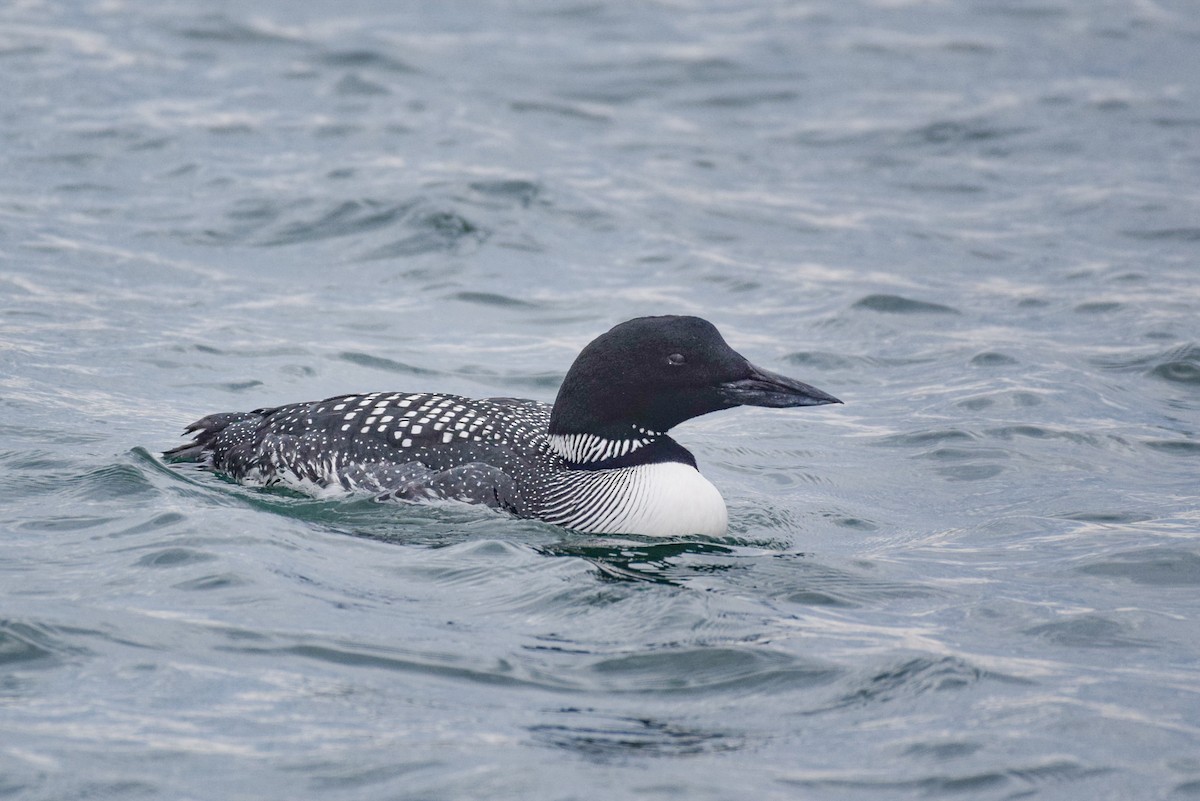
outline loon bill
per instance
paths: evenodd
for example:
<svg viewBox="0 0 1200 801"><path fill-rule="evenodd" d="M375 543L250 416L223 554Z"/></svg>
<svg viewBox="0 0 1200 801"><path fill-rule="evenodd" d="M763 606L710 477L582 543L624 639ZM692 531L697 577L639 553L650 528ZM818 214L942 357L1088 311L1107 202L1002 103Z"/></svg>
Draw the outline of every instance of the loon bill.
<svg viewBox="0 0 1200 801"><path fill-rule="evenodd" d="M377 392L205 417L185 429L195 439L163 454L172 460L196 462L250 485L282 485L317 495L348 492L371 493L381 500L448 499L483 505L587 533L662 536L725 534L728 514L721 494L699 471L691 453L666 434L674 425L693 417L741 405L783 408L841 403L837 398L802 382L756 367L732 349L712 324L695 316L640 317L620 324L587 345L572 364L553 404L510 398L474 399L439 393Z"/></svg>

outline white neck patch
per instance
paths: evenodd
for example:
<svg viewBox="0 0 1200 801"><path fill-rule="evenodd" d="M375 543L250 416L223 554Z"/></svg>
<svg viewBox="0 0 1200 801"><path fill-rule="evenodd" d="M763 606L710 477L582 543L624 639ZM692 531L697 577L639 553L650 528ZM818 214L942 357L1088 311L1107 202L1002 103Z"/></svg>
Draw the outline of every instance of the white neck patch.
<svg viewBox="0 0 1200 801"><path fill-rule="evenodd" d="M584 464L597 462L625 455L651 443L660 434L636 427L628 438L610 439L587 433L549 435L548 440L552 449L561 457L574 464Z"/></svg>

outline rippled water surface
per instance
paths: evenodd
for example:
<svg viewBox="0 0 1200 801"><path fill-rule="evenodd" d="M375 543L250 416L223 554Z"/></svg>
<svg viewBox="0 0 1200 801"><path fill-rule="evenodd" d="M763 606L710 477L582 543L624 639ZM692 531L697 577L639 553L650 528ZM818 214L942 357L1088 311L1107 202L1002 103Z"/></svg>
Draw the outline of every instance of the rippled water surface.
<svg viewBox="0 0 1200 801"><path fill-rule="evenodd" d="M30 0L0 7L0 797L23 799L584 799L1200 798L1200 18L1188 0L721 3L173 3ZM728 499L732 530L722 541L587 537L462 506L399 506L256 491L158 458L199 415L370 390L432 390L551 399L575 352L592 337L627 317L668 311L706 316L751 360L838 394L846 406L798 410L738 409L694 420L675 432Z"/></svg>

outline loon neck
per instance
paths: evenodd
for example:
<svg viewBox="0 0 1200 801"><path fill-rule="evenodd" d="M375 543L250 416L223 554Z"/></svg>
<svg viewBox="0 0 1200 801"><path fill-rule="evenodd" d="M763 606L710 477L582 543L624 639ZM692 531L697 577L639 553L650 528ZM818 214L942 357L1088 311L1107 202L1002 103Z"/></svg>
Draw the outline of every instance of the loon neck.
<svg viewBox="0 0 1200 801"><path fill-rule="evenodd" d="M547 436L551 450L565 461L573 469L593 470L619 468L654 463L677 462L696 467L693 455L664 432L656 432L633 424L621 429L600 433L552 433Z"/></svg>

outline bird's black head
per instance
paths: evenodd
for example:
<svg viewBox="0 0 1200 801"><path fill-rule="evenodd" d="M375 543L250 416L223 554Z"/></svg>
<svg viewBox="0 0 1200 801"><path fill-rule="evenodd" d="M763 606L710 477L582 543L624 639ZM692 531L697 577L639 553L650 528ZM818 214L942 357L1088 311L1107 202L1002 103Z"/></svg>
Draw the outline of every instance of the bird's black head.
<svg viewBox="0 0 1200 801"><path fill-rule="evenodd" d="M731 348L712 324L698 317L682 316L641 317L618 325L585 346L571 367L559 391L551 417L549 434L592 433L607 437L627 436L631 424L655 432L665 432L682 421L704 414L741 405L785 407L841 403L836 398L806 384L756 367Z"/></svg>

